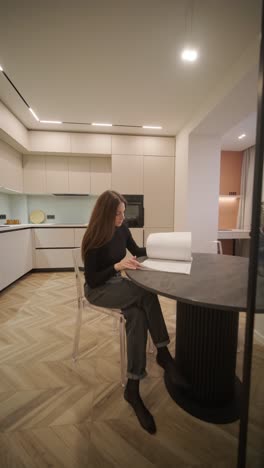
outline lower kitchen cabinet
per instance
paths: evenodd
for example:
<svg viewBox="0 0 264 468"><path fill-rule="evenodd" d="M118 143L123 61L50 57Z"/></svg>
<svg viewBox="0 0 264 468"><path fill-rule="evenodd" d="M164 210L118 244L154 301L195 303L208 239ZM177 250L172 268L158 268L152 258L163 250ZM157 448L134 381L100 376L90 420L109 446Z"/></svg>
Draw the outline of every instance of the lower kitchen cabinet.
<svg viewBox="0 0 264 468"><path fill-rule="evenodd" d="M74 231L74 246L77 247L81 247L82 240L85 232L86 230L86 228L75 228Z"/></svg>
<svg viewBox="0 0 264 468"><path fill-rule="evenodd" d="M36 249L35 254L35 269L52 269L69 268L73 268L73 264L72 251L71 249L62 249L64 248L58 249L53 248L49 249Z"/></svg>
<svg viewBox="0 0 264 468"><path fill-rule="evenodd" d="M139 247L143 247L143 228L129 228L130 231L134 240ZM126 257L131 257L132 255L127 249L126 253Z"/></svg>
<svg viewBox="0 0 264 468"><path fill-rule="evenodd" d="M51 227L51 228L34 228L35 244L35 248L52 248L73 247L75 246L74 239L74 228L56 228Z"/></svg>
<svg viewBox="0 0 264 468"><path fill-rule="evenodd" d="M9 232L4 232L0 234L0 256L1 260L0 279L0 291L28 272L32 270L32 233L31 229L26 229L24 230L20 230Z"/></svg>
<svg viewBox="0 0 264 468"><path fill-rule="evenodd" d="M139 247L143 247L143 228L130 228L130 233L131 231L132 236L136 243Z"/></svg>
<svg viewBox="0 0 264 468"><path fill-rule="evenodd" d="M35 256L34 269L50 269L73 268L72 249L81 246L83 236L86 230L86 227L59 228L54 227L50 228L36 228L34 233L35 241Z"/></svg>

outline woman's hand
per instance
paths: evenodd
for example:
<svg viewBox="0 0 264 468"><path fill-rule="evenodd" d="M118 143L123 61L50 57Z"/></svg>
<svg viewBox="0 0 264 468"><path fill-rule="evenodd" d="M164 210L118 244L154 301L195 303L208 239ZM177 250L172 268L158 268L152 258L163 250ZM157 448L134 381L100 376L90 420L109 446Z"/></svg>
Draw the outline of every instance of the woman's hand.
<svg viewBox="0 0 264 468"><path fill-rule="evenodd" d="M132 269L134 270L140 268L140 264L137 260L135 256L127 258L126 257L121 260L120 262L115 264L114 267L116 271L121 271L127 269Z"/></svg>

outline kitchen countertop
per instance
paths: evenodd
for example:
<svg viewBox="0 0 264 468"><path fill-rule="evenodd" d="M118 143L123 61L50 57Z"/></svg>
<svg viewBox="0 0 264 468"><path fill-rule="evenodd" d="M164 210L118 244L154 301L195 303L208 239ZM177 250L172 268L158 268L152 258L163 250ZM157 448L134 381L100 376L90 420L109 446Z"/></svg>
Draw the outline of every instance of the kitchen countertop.
<svg viewBox="0 0 264 468"><path fill-rule="evenodd" d="M250 237L250 230L234 229L224 229L222 230L218 230L218 239L249 239Z"/></svg>
<svg viewBox="0 0 264 468"><path fill-rule="evenodd" d="M88 224L79 224L75 223L69 224L50 223L38 224L34 224L30 223L32 224L20 224L0 225L0 233L13 231L25 229L40 228L86 228Z"/></svg>
<svg viewBox="0 0 264 468"><path fill-rule="evenodd" d="M7 232L24 229L41 228L86 228L87 224L70 223L66 224L60 223L51 223L35 224L30 223L26 224L0 225L0 233ZM224 229L222 230L218 230L218 239L246 239L250 238L250 230L232 229Z"/></svg>

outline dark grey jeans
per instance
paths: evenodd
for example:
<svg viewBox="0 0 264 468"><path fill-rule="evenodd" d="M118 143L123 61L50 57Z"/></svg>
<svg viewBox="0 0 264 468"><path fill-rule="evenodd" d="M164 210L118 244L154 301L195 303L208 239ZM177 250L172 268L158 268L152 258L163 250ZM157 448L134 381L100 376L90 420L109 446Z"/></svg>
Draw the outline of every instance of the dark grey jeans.
<svg viewBox="0 0 264 468"><path fill-rule="evenodd" d="M169 337L157 295L147 291L122 276L115 276L109 280L103 285L92 289L86 284L84 289L85 295L92 304L99 306L113 308L120 308L125 317L126 321L127 349L127 377L133 379L142 379L146 374L146 354L147 332L149 331L154 344L157 348L165 346L169 343Z"/></svg>

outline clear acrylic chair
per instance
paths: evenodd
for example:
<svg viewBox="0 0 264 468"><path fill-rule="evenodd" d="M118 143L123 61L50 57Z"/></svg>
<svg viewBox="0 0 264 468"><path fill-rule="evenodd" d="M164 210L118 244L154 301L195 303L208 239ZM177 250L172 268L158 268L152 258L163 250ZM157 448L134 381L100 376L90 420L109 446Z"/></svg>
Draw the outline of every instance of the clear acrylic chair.
<svg viewBox="0 0 264 468"><path fill-rule="evenodd" d="M83 282L83 276L80 270L80 266L82 266L81 253L81 248L74 248L72 252L74 268L76 280L77 297L78 309L75 327L75 331L72 356L74 361L76 362L79 350L80 331L83 318L83 312L85 307L98 312L103 313L114 318L117 324L119 324L120 357L121 377L121 383L123 387L126 382L126 342L125 319L120 309L113 309L101 307L91 304L84 295ZM153 344L149 335L147 347L148 352L153 352Z"/></svg>
<svg viewBox="0 0 264 468"><path fill-rule="evenodd" d="M222 242L218 240L213 241L212 242L214 245L215 247L216 245L217 253L221 255L223 254Z"/></svg>
<svg viewBox="0 0 264 468"><path fill-rule="evenodd" d="M79 349L80 331L82 323L83 317L83 312L85 307L98 312L103 313L107 315L115 318L119 324L120 355L121 377L121 382L124 387L126 380L126 356L125 333L125 319L120 309L113 309L101 307L91 304L88 300L84 295L83 285L83 281L80 269L81 264L82 266L81 256L81 252L80 247L72 250L73 261L76 280L77 296L78 309L75 327L75 333L73 347L73 351L72 355L75 362L78 355Z"/></svg>

